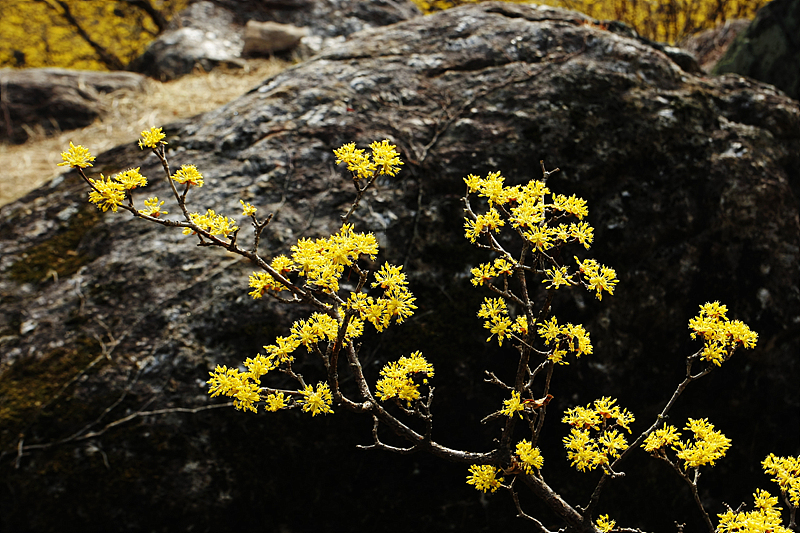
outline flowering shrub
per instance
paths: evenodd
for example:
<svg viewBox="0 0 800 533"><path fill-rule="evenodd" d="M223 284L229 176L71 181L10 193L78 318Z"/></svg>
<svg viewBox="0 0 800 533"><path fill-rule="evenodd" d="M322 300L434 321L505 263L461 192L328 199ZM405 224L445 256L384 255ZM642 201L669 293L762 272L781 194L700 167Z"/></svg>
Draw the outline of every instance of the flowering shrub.
<svg viewBox="0 0 800 533"><path fill-rule="evenodd" d="M258 218L256 207L241 200L242 214L254 228L252 248L246 249L238 244L239 222L208 208L205 214L189 211L187 198L191 188L204 186L201 172L190 164L171 174L161 128L143 132L139 147L151 149L161 162L180 216L172 219L162 218L164 201L152 196L138 209L132 191L148 183L136 168L111 177L89 178L84 171L95 160L84 147L71 145L63 154L64 164L76 168L90 188L88 200L103 211L123 209L139 218L168 227L178 227L206 246L218 246L249 259L257 268L249 278L250 296L306 305L311 313L237 368L218 365L208 379L209 395L231 397L236 409L253 412L298 409L314 417L345 409L373 418L372 444L364 447L402 453L421 451L468 465L467 483L487 494L503 489L510 493L519 515L541 531L548 531L539 519L524 512L518 494L523 484L561 519L569 531L634 531L618 527L608 514L597 516L600 495L609 481L623 475L619 466L638 447L670 465L688 485L710 532L787 532L777 498L760 489L756 494L754 511L727 510L714 525L697 493L700 470L723 458L732 443L706 419L689 419L684 429L693 435L684 441L676 428L664 421L685 388L728 361L739 348L754 348L759 337L745 323L727 318L727 307L716 302L701 305L699 314L688 323L692 338L702 341L702 348L686 358L686 375L655 421L629 443L635 416L613 398L602 397L587 405L568 408L561 418L571 428L562 441L571 466L582 472L599 469L602 474L586 507L570 506L545 480L544 459L539 446L558 368L594 354L589 332L581 324L561 323L551 309L555 291L587 290L599 300L613 294L618 281L615 270L590 258L562 261L567 247L590 249L594 239L586 200L551 192L547 181L558 169L547 171L542 163L542 178L509 187L499 172L466 177L464 237L487 255L487 261L471 269L471 283L491 293L475 312L489 332L488 342L510 345L518 355L517 372L506 382L488 371L486 382L500 388L506 397L482 422L501 420L502 429L491 452L474 452L447 447L431 439L434 366L419 350L386 364L374 384L364 376L356 342L370 326L379 332L408 320L417 308L403 266L386 263L374 270L368 267L380 251L374 234L360 232L348 221L366 191L379 176L395 177L403 164L395 147L386 140L370 144L370 155L351 142L334 151L337 164L347 165L357 194L337 233L326 237L298 240L287 255L261 256L259 238L273 217ZM800 458L768 456L762 465L778 484L790 517L789 528L795 527L795 514L800 502ZM300 356L320 361L325 377L320 383L310 384L292 366ZM386 444L378 436L383 427L408 442L406 449ZM268 383L277 372L296 381L297 388L276 388ZM340 371L356 383L355 395L340 388Z"/></svg>

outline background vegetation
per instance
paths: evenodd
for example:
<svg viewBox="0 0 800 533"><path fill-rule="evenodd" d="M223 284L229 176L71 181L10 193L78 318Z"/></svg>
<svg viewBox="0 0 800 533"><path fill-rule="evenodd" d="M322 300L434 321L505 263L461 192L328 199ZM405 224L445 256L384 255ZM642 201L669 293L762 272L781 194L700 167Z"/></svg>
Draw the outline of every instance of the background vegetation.
<svg viewBox="0 0 800 533"><path fill-rule="evenodd" d="M3 0L0 12L0 67L58 67L93 70L119 70L144 51L148 43L164 30L174 14L187 6L191 0Z"/></svg>

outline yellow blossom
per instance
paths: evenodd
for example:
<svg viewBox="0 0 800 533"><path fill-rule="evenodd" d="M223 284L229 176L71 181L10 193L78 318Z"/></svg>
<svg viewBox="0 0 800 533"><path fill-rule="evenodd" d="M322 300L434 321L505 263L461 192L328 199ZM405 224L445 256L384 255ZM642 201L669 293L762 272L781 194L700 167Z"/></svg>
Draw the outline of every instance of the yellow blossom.
<svg viewBox="0 0 800 533"><path fill-rule="evenodd" d="M94 158L86 148L81 145L76 146L70 141L70 147L68 151L60 153L64 162L58 164L57 166L69 166L73 168L84 168L94 166L90 163L96 159Z"/></svg>
<svg viewBox="0 0 800 533"><path fill-rule="evenodd" d="M725 513L718 515L720 519L716 529L717 533L792 533L792 529L783 527L781 517L781 508L777 506L777 498L762 490L758 490L754 493L755 509L748 512L729 510Z"/></svg>
<svg viewBox="0 0 800 533"><path fill-rule="evenodd" d="M726 315L727 307L716 302L700 305L700 314L690 320L689 327L692 332L690 336L694 339L700 336L704 341L704 346L701 352L702 358L719 366L731 356L735 348L741 345L747 348L755 347L759 335L754 332L745 324L738 320L729 321Z"/></svg>
<svg viewBox="0 0 800 533"><path fill-rule="evenodd" d="M465 178L463 180L466 184L468 188L468 192L471 193L478 191L480 187L481 181L482 181L480 177L473 174L470 174Z"/></svg>
<svg viewBox="0 0 800 533"><path fill-rule="evenodd" d="M591 428L598 429L602 419L601 415L595 410L589 407L585 407L577 406L578 407L568 409L561 421L579 429L586 429Z"/></svg>
<svg viewBox="0 0 800 533"><path fill-rule="evenodd" d="M522 463L522 467L525 472L529 474L531 473L533 469L540 470L543 465L544 459L538 447L533 447L531 443L527 440L523 440L516 444L516 453Z"/></svg>
<svg viewBox="0 0 800 533"><path fill-rule="evenodd" d="M764 472L774 476L772 480L776 482L780 487L781 491L789 500L793 506L800 507L800 456L794 457L778 457L771 453L762 463Z"/></svg>
<svg viewBox="0 0 800 533"><path fill-rule="evenodd" d="M505 415L509 417L513 417L516 412L522 419L522 415L521 413L524 409L524 404L521 400L520 396L520 392L513 390L511 399L504 400L504 408L500 412Z"/></svg>
<svg viewBox="0 0 800 533"><path fill-rule="evenodd" d="M119 205L121 205L125 197L125 190L122 184L110 178L105 178L101 173L100 179L96 180L90 178L89 181L93 187L89 194L89 201L105 212L110 208L112 211L116 212Z"/></svg>
<svg viewBox="0 0 800 533"><path fill-rule="evenodd" d="M490 299L486 297L478 313L479 317L488 319L484 323L484 328L489 329L492 334L487 340L487 342L495 335L497 335L499 345L502 345L502 341L511 335L513 325L508 315L505 301L501 298Z"/></svg>
<svg viewBox="0 0 800 533"><path fill-rule="evenodd" d="M370 148L373 153L372 155L373 161L377 168L378 173L394 177L398 173L403 162L399 159L399 154L396 150L396 146L390 144L388 140L384 140L380 142L376 141L370 144Z"/></svg>
<svg viewBox="0 0 800 533"><path fill-rule="evenodd" d="M703 465L714 465L717 459L722 458L730 447L731 441L720 432L715 430L713 425L705 419L693 419L689 418L685 429L692 431L694 435L694 442L679 441L673 447L677 452L677 456L684 461L685 468L696 468Z"/></svg>
<svg viewBox="0 0 800 533"><path fill-rule="evenodd" d="M355 142L344 144L344 145L337 149L334 149L333 152L337 159L335 162L337 165L343 162L349 164L348 165L357 161L363 157L364 149L357 149Z"/></svg>
<svg viewBox="0 0 800 533"><path fill-rule="evenodd" d="M240 199L240 203L241 203L243 209L242 212L242 216L248 216L246 217L254 216L257 210L257 208L256 208L249 203L247 203Z"/></svg>
<svg viewBox="0 0 800 533"><path fill-rule="evenodd" d="M599 466L607 465L611 458L619 457L620 452L628 448L628 444L624 436L614 427L609 425L607 420L614 419L619 426L630 431L628 424L634 421L633 415L626 410L615 405L617 400L604 397L585 407L580 406L566 410L562 422L573 426L570 435L564 438L564 443L568 457L579 471L591 470Z"/></svg>
<svg viewBox="0 0 800 533"><path fill-rule="evenodd" d="M372 285L372 287L380 286L384 289L407 285L406 276L402 271L403 265L395 266L391 265L387 262L383 266L375 275L375 281Z"/></svg>
<svg viewBox="0 0 800 533"><path fill-rule="evenodd" d="M139 187L143 187L147 185L147 178L143 176L139 173L140 167L134 169L130 169L116 175L114 179L122 185L124 189L131 190Z"/></svg>
<svg viewBox="0 0 800 533"><path fill-rule="evenodd" d="M314 391L313 385L307 385L304 390L300 391L303 397L297 402L301 405L304 412L311 412L312 417L321 414L334 413L331 407L332 403L332 395L329 387L327 383L319 383Z"/></svg>
<svg viewBox="0 0 800 533"><path fill-rule="evenodd" d="M588 280L587 286L588 290L595 290L597 299L602 301L602 292L605 291L612 295L615 287L618 282L615 271L611 268L600 264L596 261L592 259L587 259L581 262L576 256L575 259L579 266L579 270Z"/></svg>
<svg viewBox="0 0 800 533"><path fill-rule="evenodd" d="M249 410L255 412L257 411L255 404L260 398L258 385L250 379L252 374L248 373L241 373L236 369L223 366L217 365L216 369L210 373L211 377L207 382L209 385L209 394L214 397L220 394L234 398L234 408L241 410Z"/></svg>
<svg viewBox="0 0 800 533"><path fill-rule="evenodd" d="M144 200L145 209L139 211L140 214L154 217L158 217L163 214L168 214L168 211L160 209L164 205L164 201L159 201L158 197L152 197Z"/></svg>
<svg viewBox="0 0 800 533"><path fill-rule="evenodd" d="M524 233L525 237L532 246L538 251L545 251L552 247L552 239L546 226L535 226Z"/></svg>
<svg viewBox="0 0 800 533"><path fill-rule="evenodd" d="M290 363L295 359L291 355L297 347L299 347L301 343L300 339L293 335L288 336L290 337L277 336L276 339L275 344L262 347L270 354L270 355L282 363Z"/></svg>
<svg viewBox="0 0 800 533"><path fill-rule="evenodd" d="M221 235L226 236L234 232L239 229L234 220L223 215L218 215L214 210L208 209L205 215L201 215L198 213L190 213L190 221L202 230L206 231L211 235ZM183 233L190 234L195 231L191 228L184 228Z"/></svg>
<svg viewBox="0 0 800 533"><path fill-rule="evenodd" d="M138 142L140 149L147 147L155 149L160 144L168 144L163 140L166 135L162 132L162 128L151 127L150 130L141 131L141 138Z"/></svg>
<svg viewBox="0 0 800 533"><path fill-rule="evenodd" d="M552 207L555 209L569 213L573 215L580 220L581 220L588 215L588 210L586 201L573 195L568 198L565 196L560 194L554 196Z"/></svg>
<svg viewBox="0 0 800 533"><path fill-rule="evenodd" d="M652 452L660 450L669 445L672 445L678 441L680 437L680 431L679 433L673 425L666 425L665 427L658 429L649 435L644 441L644 449L648 452Z"/></svg>
<svg viewBox="0 0 800 533"><path fill-rule="evenodd" d="M265 410L272 412L275 412L286 407L288 405L283 393L282 392L278 392L273 394L268 395L265 399Z"/></svg>
<svg viewBox="0 0 800 533"><path fill-rule="evenodd" d="M593 241L594 234L593 233L593 228L585 222L580 222L576 224L572 222L569 227L570 236L585 247L586 249L590 248Z"/></svg>
<svg viewBox="0 0 800 533"><path fill-rule="evenodd" d="M604 515L601 515L596 522L596 526L598 530L604 533L607 533L613 530L616 524L615 520L610 520L608 514Z"/></svg>
<svg viewBox="0 0 800 533"><path fill-rule="evenodd" d="M387 363L380 372L381 378L376 385L376 393L379 399L383 401L394 398L404 401L409 405L420 397L419 386L427 383L429 378L434 377L434 368L418 350L407 357L403 356L399 360Z"/></svg>
<svg viewBox="0 0 800 533"><path fill-rule="evenodd" d="M553 267L548 269L545 271L546 277L541 283L551 283L545 288L550 289L552 288L557 289L562 285L570 285L571 276L569 276L567 267L561 267L557 268Z"/></svg>
<svg viewBox="0 0 800 533"><path fill-rule="evenodd" d="M467 478L467 484L473 485L478 490L484 492L495 492L501 485L504 478L497 478L497 474L501 471L490 465L472 465L469 469L470 474Z"/></svg>
<svg viewBox="0 0 800 533"><path fill-rule="evenodd" d="M248 370L250 376L254 381L258 381L261 377L276 367L275 359L258 354L255 358L249 358L245 360L244 365Z"/></svg>
<svg viewBox="0 0 800 533"><path fill-rule="evenodd" d="M470 270L473 277L470 282L476 286L480 286L488 282L498 274L490 262L485 264L481 264Z"/></svg>
<svg viewBox="0 0 800 533"><path fill-rule="evenodd" d="M592 470L608 461L603 454L598 451L596 442L591 437L588 430L584 430L573 427L569 435L562 440L567 451L567 456L573 466L580 471Z"/></svg>
<svg viewBox="0 0 800 533"><path fill-rule="evenodd" d="M182 165L180 169L171 178L178 183L193 185L198 187L202 187L204 183L203 177L197 169L195 165Z"/></svg>

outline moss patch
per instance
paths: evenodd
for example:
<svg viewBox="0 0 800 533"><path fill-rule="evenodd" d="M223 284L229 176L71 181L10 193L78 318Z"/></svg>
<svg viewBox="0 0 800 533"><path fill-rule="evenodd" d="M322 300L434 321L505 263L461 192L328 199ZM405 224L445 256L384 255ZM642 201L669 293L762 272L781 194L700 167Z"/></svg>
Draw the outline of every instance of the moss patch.
<svg viewBox="0 0 800 533"><path fill-rule="evenodd" d="M17 362L0 377L0 445L0 449L6 450L15 445L20 433L24 431L39 419L45 419L57 416L60 422L69 417L69 410L70 397L68 393L49 406L47 404L59 390L96 357L100 349L94 346L95 342L87 339L84 346L74 349L59 348L41 359L24 359ZM87 407L78 405L76 408L85 412ZM95 365L90 372L95 372L101 365ZM46 435L36 435L41 438Z"/></svg>
<svg viewBox="0 0 800 533"><path fill-rule="evenodd" d="M55 274L61 277L67 277L73 274L82 266L90 262L98 256L98 244L102 241L100 232L95 229L103 213L90 204L84 204L68 221L65 227L55 235L33 246L23 253L22 258L10 267L9 276L16 281L23 283L38 283Z"/></svg>

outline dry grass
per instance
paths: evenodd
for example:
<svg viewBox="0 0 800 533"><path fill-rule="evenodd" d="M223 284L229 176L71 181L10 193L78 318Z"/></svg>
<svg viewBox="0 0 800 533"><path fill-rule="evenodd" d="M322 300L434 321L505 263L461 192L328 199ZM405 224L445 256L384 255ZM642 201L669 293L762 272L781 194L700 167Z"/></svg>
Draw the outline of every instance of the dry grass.
<svg viewBox="0 0 800 533"><path fill-rule="evenodd" d="M7 204L69 169L56 166L61 160L60 154L71 142L84 145L95 155L126 142L135 142L141 131L214 109L242 95L262 80L283 70L289 63L274 59L249 61L245 70L215 70L208 73L196 73L170 82L162 83L151 80L145 93L133 93L121 91L108 95L102 103L106 110L103 118L84 128L48 136L34 133L33 137L23 145L0 145L0 206Z"/></svg>

